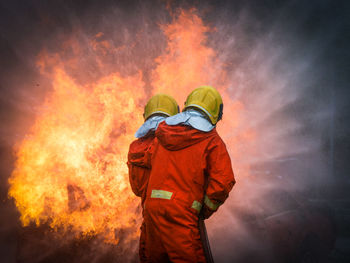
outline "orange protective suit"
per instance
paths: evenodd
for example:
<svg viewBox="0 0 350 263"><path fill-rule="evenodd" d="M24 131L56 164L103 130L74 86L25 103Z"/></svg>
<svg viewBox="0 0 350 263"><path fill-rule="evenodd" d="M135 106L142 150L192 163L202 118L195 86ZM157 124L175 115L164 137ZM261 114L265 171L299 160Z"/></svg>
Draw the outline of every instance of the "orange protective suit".
<svg viewBox="0 0 350 263"><path fill-rule="evenodd" d="M153 152L151 160L152 169L148 185L144 211L144 218L146 226L146 254L148 262L206 262L198 228L198 219L200 211L208 219L226 199L235 182L230 159L225 145L215 129L209 132L203 132L188 126L180 125L170 126L163 122L159 126L156 132L156 139L151 152Z"/></svg>
<svg viewBox="0 0 350 263"><path fill-rule="evenodd" d="M149 155L146 154L153 142L155 137L154 131L150 131L147 135L132 142L129 148L128 158L129 178L130 183L132 190L136 196L141 197L141 205L143 209L146 194L147 186L150 173L150 162L147 158ZM145 230L146 232L144 220L141 225L141 230L139 248L139 257L141 262L147 262L145 254Z"/></svg>

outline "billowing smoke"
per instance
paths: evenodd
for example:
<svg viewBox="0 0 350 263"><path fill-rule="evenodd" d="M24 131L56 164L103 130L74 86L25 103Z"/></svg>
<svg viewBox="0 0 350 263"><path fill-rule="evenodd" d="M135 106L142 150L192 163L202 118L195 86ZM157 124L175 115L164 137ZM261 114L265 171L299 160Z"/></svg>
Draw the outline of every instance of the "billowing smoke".
<svg viewBox="0 0 350 263"><path fill-rule="evenodd" d="M255 130L254 147L250 148L247 144L229 144L229 147L238 148L242 157L238 160L233 159L233 167L241 165L234 162L249 161L249 176L243 177L237 172L238 181L227 203L218 213L217 217L209 220L209 232L213 245L214 254L220 262L242 262L261 262L261 256L268 256L272 244L261 244L264 239L254 236L258 232L248 222L260 215L268 216L294 208L289 205L295 202L289 199L303 200L305 198L329 198L334 188L334 136L335 103L340 112L345 103L334 95L347 84L335 76L336 72L329 55L341 30L341 17L337 18L337 23L330 22L328 17L320 17L328 3L304 5L294 1L268 6L259 6L259 11L254 8L238 7L238 12L218 11L220 18L211 18L217 29L214 35L212 45L216 45L219 55L230 67L230 96L244 104L243 119L239 128ZM320 24L310 22L317 18ZM233 136L234 130L226 136Z"/></svg>
<svg viewBox="0 0 350 263"><path fill-rule="evenodd" d="M127 101L127 96L122 94L123 88L136 94L133 106L136 114L140 114L144 103L156 91L165 91L177 97L180 106L193 85L212 84L225 93L224 120L217 126L230 151L237 182L227 202L208 222L208 231L215 259L219 262L233 262L247 246L250 253L269 248L257 242L245 221L256 214L274 208L274 200L265 196L270 193L285 192L300 195L306 192L315 197L330 193L331 178L334 174L334 125L335 105L339 105L338 114L342 112L347 99L335 97L346 83L344 78L336 76L343 62L334 59L330 50L336 50L335 45L343 46L338 37L344 27L341 17L342 3L332 4L328 1L305 4L297 1L237 2L209 2L176 3L159 1L118 3L108 1L71 3L63 1L54 3L36 2L1 3L0 53L2 58L0 73L1 97L1 154L2 158L1 169L1 199L7 201L8 183L16 157L10 158L13 149L18 149L24 139L30 139L35 121L44 114L55 116L48 108L55 90L68 92L60 99L65 100L72 94L78 97L83 90L82 99L95 104L94 96L102 96L97 105L112 110L115 100L105 102L104 91L93 86L118 85L116 98ZM1 218L6 222L8 237L19 230L19 237L7 243L8 261L17 253L20 259L29 262L36 252L32 248L49 238L55 241L41 257L53 259L58 252L61 257L70 256L75 263L85 257L92 261L101 262L117 257L122 262L135 260L137 247L134 231L127 228L125 223L111 235L117 239L117 250L103 235L91 236L85 234L83 241L77 241L74 227L64 234L66 242L62 242L61 229L51 221L38 228L25 229L11 222L19 217L11 200L5 202ZM108 122L108 143L102 136L100 148L92 150L90 159L103 155L104 170L113 162L109 154L118 154L118 144L129 142L135 129L141 122L141 116L133 116L126 110L124 119ZM339 13L338 19L334 21L331 15L326 16L329 8ZM87 201L80 206L82 211L89 206ZM139 222L137 218L130 225L131 229ZM79 117L79 111L71 113L73 118ZM184 40L188 40L193 49L188 45L182 46ZM81 189L74 185L63 189ZM191 35L184 29L191 25ZM65 73L57 76L57 68ZM61 79L70 85L62 86ZM43 233L36 236L35 229ZM135 202L128 200L133 208ZM48 225L55 226L53 232ZM117 141L116 147L109 146Z"/></svg>

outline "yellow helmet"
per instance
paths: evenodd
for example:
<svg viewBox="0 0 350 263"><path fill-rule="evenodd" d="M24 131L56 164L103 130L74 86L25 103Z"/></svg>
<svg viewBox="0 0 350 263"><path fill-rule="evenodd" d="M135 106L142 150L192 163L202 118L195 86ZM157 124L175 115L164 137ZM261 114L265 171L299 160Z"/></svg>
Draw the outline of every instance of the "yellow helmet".
<svg viewBox="0 0 350 263"><path fill-rule="evenodd" d="M214 125L222 118L223 110L223 102L221 96L217 90L210 86L201 86L190 93L186 100L184 110L190 107L198 108L204 112L209 118L212 124Z"/></svg>
<svg viewBox="0 0 350 263"><path fill-rule="evenodd" d="M164 114L168 116L171 116L176 114L179 113L179 107L175 99L168 95L164 94L156 94L149 100L144 109L144 119L146 120L153 115L158 113L159 114Z"/></svg>

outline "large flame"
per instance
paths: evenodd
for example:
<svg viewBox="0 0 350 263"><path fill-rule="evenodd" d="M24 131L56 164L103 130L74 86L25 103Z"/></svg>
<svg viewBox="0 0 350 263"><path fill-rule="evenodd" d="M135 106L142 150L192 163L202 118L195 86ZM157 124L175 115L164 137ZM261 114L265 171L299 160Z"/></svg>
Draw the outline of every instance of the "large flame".
<svg viewBox="0 0 350 263"><path fill-rule="evenodd" d="M170 25L162 26L163 31L167 38L168 42L166 53L156 59L157 65L152 74L155 92L164 92L173 95L181 107L190 91L197 87L203 85L211 85L218 89L223 97L224 107L224 112L223 121L218 124L218 129L228 146L232 159L240 161L239 167L235 166L235 172L241 174L247 174L249 170L249 165L242 160L242 155L245 151L237 146L243 145L250 149L250 155L254 146L249 148L247 144L253 144L255 137L255 131L249 127L249 123L243 119L244 106L240 101L232 99L230 93L232 80L228 80L224 62L219 59L216 51L207 45L207 35L216 29L206 26L198 15L195 9L186 11L181 11L176 21Z"/></svg>
<svg viewBox="0 0 350 263"><path fill-rule="evenodd" d="M79 234L95 233L104 235L106 241L118 241L117 229L132 229L128 238L137 237L140 216L137 207L139 201L133 194L129 186L126 162L128 147L133 139L133 134L142 123L143 103L152 95L158 92L163 92L174 96L181 106L189 92L200 85L212 85L221 91L224 101L224 121L218 125L222 134L226 139L233 159L238 158L240 153L229 147L238 140L252 141L255 132L243 129L239 135L235 130L241 124L240 113L244 108L242 103L232 100L228 94L229 86L227 82L223 63L218 59L215 51L206 45L207 35L212 29L205 25L194 9L177 12L171 24L160 26L167 39L167 49L155 59L156 67L151 71L152 92L146 91L141 72L127 76L120 74L118 69L105 69L105 57L120 50L107 40L101 40L104 33L100 33L84 43L68 39L62 46L62 51L51 53L45 50L39 55L38 64L42 74L51 77L53 90L47 95L47 99L41 107L32 129L17 147L17 159L15 168L9 180L11 186L8 194L14 198L21 215L21 222L25 226L34 221L38 225L46 222L54 229L73 230ZM83 71L91 59L84 54L84 45L95 54L94 63L98 65L99 71L107 73L102 77L96 78L91 82L78 82L69 70L79 71L79 65L84 64ZM67 47L73 50L68 60L66 53Z"/></svg>
<svg viewBox="0 0 350 263"><path fill-rule="evenodd" d="M47 99L42 108L41 114L38 118L30 133L21 143L18 149L16 167L10 179L11 188L10 195L14 197L18 208L20 212L23 225L28 225L33 219L38 225L42 222L49 222L52 227L69 226L84 233L93 232L103 232L114 237L112 230L131 226L135 227L136 212L129 212L135 205L135 199L130 191L127 178L126 153L134 132L142 117L142 110L138 105L138 100L144 96L140 75L122 79L118 74L113 74L100 80L89 87L79 86L60 68L55 68L53 85L54 90Z"/></svg>

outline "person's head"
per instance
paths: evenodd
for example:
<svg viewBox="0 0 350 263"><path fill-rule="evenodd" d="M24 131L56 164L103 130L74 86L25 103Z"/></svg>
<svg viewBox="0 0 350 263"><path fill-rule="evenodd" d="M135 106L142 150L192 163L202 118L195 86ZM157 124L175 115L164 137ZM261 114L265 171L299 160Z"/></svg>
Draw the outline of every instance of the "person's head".
<svg viewBox="0 0 350 263"><path fill-rule="evenodd" d="M223 111L223 102L221 96L217 90L210 86L201 86L190 93L187 98L185 102L185 106L183 111L185 111L192 108L197 109L204 113L208 118L213 125L216 125L217 122L222 119Z"/></svg>
<svg viewBox="0 0 350 263"><path fill-rule="evenodd" d="M143 113L144 119L145 121L151 117L157 115L164 116L168 117L176 114L179 113L179 107L175 99L172 97L168 95L159 93L159 94L154 95L147 103L144 109L144 115Z"/></svg>

